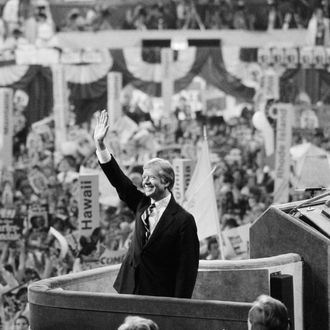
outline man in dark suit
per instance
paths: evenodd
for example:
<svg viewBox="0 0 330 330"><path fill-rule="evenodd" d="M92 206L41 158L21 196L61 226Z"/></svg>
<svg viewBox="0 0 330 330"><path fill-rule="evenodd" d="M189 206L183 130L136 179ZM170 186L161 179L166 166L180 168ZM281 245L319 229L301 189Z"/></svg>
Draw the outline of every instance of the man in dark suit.
<svg viewBox="0 0 330 330"><path fill-rule="evenodd" d="M120 168L114 158L105 146L104 141L108 128L108 115L105 109L99 115L95 129L94 136L99 162L110 183L115 187L119 196L135 214L135 228L131 244L113 287L120 293L187 298L191 298L197 276L199 260L199 243L196 224L193 216L181 207L175 200L171 192L174 182L174 172L170 163L163 159L155 158L147 162L143 168L143 192L139 191L136 187Z"/></svg>

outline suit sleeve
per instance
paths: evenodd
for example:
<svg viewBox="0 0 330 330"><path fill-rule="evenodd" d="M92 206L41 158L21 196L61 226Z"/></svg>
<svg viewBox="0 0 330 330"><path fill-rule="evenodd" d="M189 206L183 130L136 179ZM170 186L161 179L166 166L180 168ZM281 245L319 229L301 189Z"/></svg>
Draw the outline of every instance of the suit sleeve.
<svg viewBox="0 0 330 330"><path fill-rule="evenodd" d="M197 276L199 263L199 242L197 234L197 229L195 221L192 215L188 214L187 218L181 226L179 235L180 237L180 241L178 255L179 253L179 261L178 268L176 276L175 297L182 298L191 298L195 284Z"/></svg>
<svg viewBox="0 0 330 330"><path fill-rule="evenodd" d="M110 162L104 163L99 163L103 171L108 179L110 183L116 190L120 199L126 203L131 210L136 211L138 205L145 196L142 192L137 189L137 188L132 182L124 173L121 169L116 161L112 155Z"/></svg>

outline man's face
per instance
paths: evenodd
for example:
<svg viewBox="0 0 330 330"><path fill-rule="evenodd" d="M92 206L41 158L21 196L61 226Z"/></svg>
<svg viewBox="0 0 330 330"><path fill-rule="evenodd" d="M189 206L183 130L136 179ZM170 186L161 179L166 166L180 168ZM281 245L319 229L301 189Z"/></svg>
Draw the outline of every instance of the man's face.
<svg viewBox="0 0 330 330"><path fill-rule="evenodd" d="M142 184L145 194L156 201L160 200L166 197L168 183L164 183L164 182L160 177L158 172L154 168L150 167L144 169L142 177Z"/></svg>

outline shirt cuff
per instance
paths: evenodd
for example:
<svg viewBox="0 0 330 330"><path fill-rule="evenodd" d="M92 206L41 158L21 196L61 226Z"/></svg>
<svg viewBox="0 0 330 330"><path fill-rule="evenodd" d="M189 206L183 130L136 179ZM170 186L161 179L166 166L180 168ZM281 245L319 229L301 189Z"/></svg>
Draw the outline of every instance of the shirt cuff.
<svg viewBox="0 0 330 330"><path fill-rule="evenodd" d="M96 150L96 154L98 158L98 159L101 164L106 163L110 161L112 157L108 149L101 150L97 149Z"/></svg>

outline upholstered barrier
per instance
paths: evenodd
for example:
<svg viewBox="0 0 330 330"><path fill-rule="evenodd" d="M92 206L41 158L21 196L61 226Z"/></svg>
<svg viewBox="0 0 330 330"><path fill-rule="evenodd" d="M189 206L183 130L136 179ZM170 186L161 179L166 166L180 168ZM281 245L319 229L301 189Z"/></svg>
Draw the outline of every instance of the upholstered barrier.
<svg viewBox="0 0 330 330"><path fill-rule="evenodd" d="M127 315L138 315L150 318L157 322L162 330L189 329L221 329L236 330L245 329L248 311L253 300L261 293L270 294L270 276L273 271L291 273L298 279L302 261L295 253L269 258L264 258L252 260L230 261L201 261L197 281L192 299L183 299L129 295L118 295L111 286L119 269L119 265L104 267L73 274L42 280L34 283L29 286L28 294L31 314L31 330L37 330L74 329L103 330L117 329Z"/></svg>

